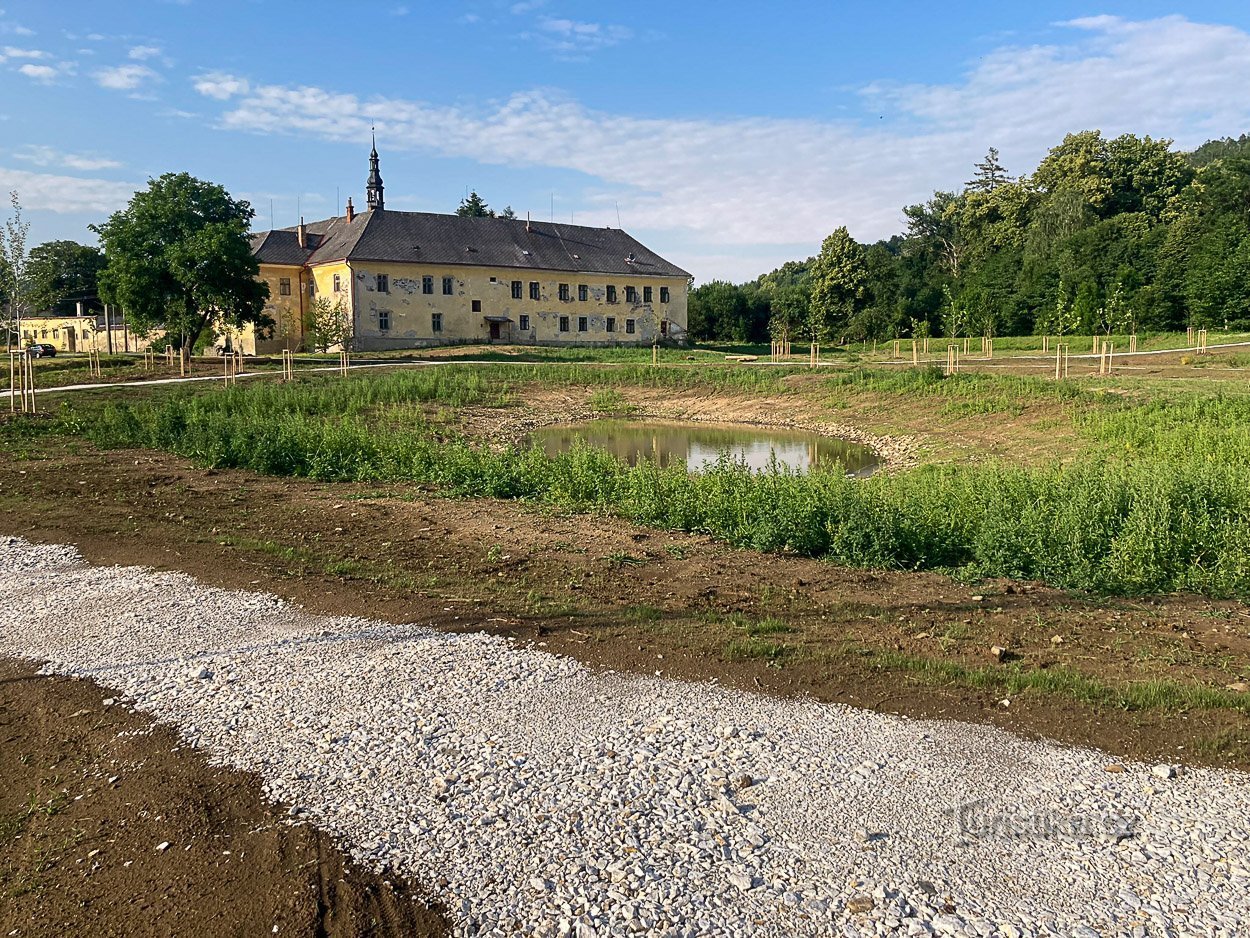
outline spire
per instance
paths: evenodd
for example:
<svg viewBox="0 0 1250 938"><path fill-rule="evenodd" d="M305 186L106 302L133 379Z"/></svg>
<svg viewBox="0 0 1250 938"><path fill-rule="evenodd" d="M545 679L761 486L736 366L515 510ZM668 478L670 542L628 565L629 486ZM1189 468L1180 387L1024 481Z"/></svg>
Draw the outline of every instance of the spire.
<svg viewBox="0 0 1250 938"><path fill-rule="evenodd" d="M366 186L368 207L372 210L384 210L384 189L383 182L379 169L379 157L376 147L376 135L371 127L372 145L370 157L370 171Z"/></svg>

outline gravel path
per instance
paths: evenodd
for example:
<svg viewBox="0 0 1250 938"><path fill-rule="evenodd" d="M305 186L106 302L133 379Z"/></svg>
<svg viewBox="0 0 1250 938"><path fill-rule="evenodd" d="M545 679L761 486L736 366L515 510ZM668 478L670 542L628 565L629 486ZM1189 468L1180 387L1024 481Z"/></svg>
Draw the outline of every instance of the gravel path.
<svg viewBox="0 0 1250 938"><path fill-rule="evenodd" d="M270 595L211 589L183 575L86 565L73 549L0 538L0 653L48 660L49 671L89 676L118 692L121 701L168 721L223 762L261 773L271 794L339 837L356 858L407 872L437 891L463 933L746 935L1237 935L1250 933L1250 783L1237 773L1139 765L1108 771L1115 760L970 725L913 721L811 702L782 700L655 678L592 673L575 662L483 635L454 635L354 618L314 617Z"/></svg>

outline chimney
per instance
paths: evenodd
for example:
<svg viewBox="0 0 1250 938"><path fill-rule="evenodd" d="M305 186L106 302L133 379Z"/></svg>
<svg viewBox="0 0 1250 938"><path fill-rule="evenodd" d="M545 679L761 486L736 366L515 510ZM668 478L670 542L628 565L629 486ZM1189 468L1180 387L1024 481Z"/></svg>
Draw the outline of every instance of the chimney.
<svg viewBox="0 0 1250 938"><path fill-rule="evenodd" d="M527 233L531 231L530 216L530 212L527 211L527 216L526 229Z"/></svg>
<svg viewBox="0 0 1250 938"><path fill-rule="evenodd" d="M346 205L346 221L349 225L353 220L355 216L355 212L351 197L349 196Z"/></svg>
<svg viewBox="0 0 1250 938"><path fill-rule="evenodd" d="M76 301L76 317L82 317L84 312L83 301Z"/></svg>
<svg viewBox="0 0 1250 938"><path fill-rule="evenodd" d="M299 248L307 248L307 232L303 217L301 216L299 224L297 228L297 237Z"/></svg>

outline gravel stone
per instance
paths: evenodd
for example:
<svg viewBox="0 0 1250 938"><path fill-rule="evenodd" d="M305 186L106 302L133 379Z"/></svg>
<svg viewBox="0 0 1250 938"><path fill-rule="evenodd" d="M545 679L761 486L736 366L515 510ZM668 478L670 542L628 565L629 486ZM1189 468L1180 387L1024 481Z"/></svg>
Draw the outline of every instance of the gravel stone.
<svg viewBox="0 0 1250 938"><path fill-rule="evenodd" d="M833 935L1002 936L1166 934L1182 920L1185 934L1236 937L1250 929L1250 779L1241 773L1172 766L1165 785L1156 768L972 725L912 720L807 700L781 700L715 686L599 671L502 638L308 613L269 594L211 589L182 574L87 565L73 548L0 538L0 653L44 661L47 672L95 679L118 701L170 724L221 763L257 773L293 823L317 823L363 865L403 872L435 891L454 920L455 934L811 936Z"/></svg>

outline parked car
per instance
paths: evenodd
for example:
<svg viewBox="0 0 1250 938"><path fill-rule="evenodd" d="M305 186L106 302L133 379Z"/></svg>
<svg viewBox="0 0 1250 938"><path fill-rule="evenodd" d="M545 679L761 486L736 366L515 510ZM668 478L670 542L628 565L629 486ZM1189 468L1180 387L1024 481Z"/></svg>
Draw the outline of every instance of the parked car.
<svg viewBox="0 0 1250 938"><path fill-rule="evenodd" d="M47 343L33 343L26 348L28 354L35 358L50 357L55 357L57 353L55 346Z"/></svg>

